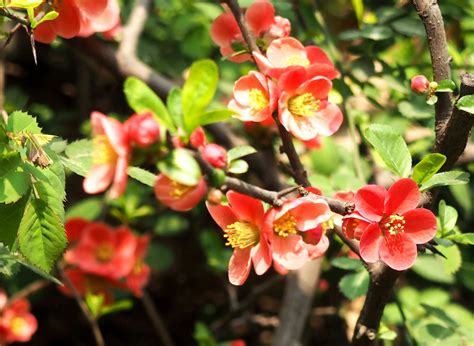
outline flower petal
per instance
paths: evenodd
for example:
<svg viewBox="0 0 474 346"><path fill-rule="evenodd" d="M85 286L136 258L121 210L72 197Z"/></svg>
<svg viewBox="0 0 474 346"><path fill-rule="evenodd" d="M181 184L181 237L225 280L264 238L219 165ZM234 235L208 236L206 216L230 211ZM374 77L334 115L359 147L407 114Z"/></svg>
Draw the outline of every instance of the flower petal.
<svg viewBox="0 0 474 346"><path fill-rule="evenodd" d="M343 119L343 115L340 109L337 105L327 102L325 102L325 107L320 109L313 117L313 123L315 123L318 129L318 133L323 136L329 136L335 133L340 127L342 123Z"/></svg>
<svg viewBox="0 0 474 346"><path fill-rule="evenodd" d="M250 247L244 249L236 248L229 262L229 266L228 273L229 281L234 285L241 285L245 282L248 277L250 271L251 265L251 259L250 255L251 249Z"/></svg>
<svg viewBox="0 0 474 346"><path fill-rule="evenodd" d="M235 215L230 207L225 205L216 205L206 202L207 209L216 223L218 224L221 229L226 230L227 226L237 221L237 219Z"/></svg>
<svg viewBox="0 0 474 346"><path fill-rule="evenodd" d="M245 20L249 26L256 36L260 36L261 33L270 29L275 19L275 10L273 6L270 2L266 1L256 1L248 8L245 14Z"/></svg>
<svg viewBox="0 0 474 346"><path fill-rule="evenodd" d="M408 178L404 178L399 180L392 185L388 191L385 203L385 207L384 210L387 215L398 214L403 214L410 210L415 209L418 205L420 200L421 194L417 185L413 180Z"/></svg>
<svg viewBox="0 0 474 346"><path fill-rule="evenodd" d="M409 268L415 263L417 256L417 249L416 245L409 237L401 233L394 236L386 236L380 245L380 259L384 262L390 267L395 270L403 271Z"/></svg>
<svg viewBox="0 0 474 346"><path fill-rule="evenodd" d="M261 229L263 225L264 214L264 210L262 202L258 200L231 190L226 195L229 201L229 203L235 215L237 216L238 220L243 220L248 221L256 225Z"/></svg>
<svg viewBox="0 0 474 346"><path fill-rule="evenodd" d="M437 227L437 223L435 215L429 210L422 208L418 208L409 211L403 214L405 221L405 234L410 238L417 244L422 244L427 242L431 240L436 235Z"/></svg>
<svg viewBox="0 0 474 346"><path fill-rule="evenodd" d="M373 185L367 185L357 191L354 199L355 205L355 210L368 219L368 220L377 222L381 220L384 210L384 204L385 198L387 193L385 188L381 186Z"/></svg>
<svg viewBox="0 0 474 346"><path fill-rule="evenodd" d="M262 234L260 234L260 239L259 244L253 247L251 251L251 256L254 268L257 275L261 275L265 273L270 267L272 262L272 258L270 248L265 236Z"/></svg>
<svg viewBox="0 0 474 346"><path fill-rule="evenodd" d="M109 164L102 164L100 165L93 166L91 170L87 175L83 182L83 188L86 193L93 194L102 192L106 190L110 185L112 183L115 172L115 165Z"/></svg>
<svg viewBox="0 0 474 346"><path fill-rule="evenodd" d="M363 233L360 239L360 254L363 260L368 263L372 263L379 260L379 250L380 244L383 239L381 235L381 231L378 225L374 223L367 227Z"/></svg>
<svg viewBox="0 0 474 346"><path fill-rule="evenodd" d="M295 270L301 268L308 260L308 252L300 235L290 235L284 238L274 235L272 238L271 244L273 252L273 259L279 264L285 268L289 270Z"/></svg>

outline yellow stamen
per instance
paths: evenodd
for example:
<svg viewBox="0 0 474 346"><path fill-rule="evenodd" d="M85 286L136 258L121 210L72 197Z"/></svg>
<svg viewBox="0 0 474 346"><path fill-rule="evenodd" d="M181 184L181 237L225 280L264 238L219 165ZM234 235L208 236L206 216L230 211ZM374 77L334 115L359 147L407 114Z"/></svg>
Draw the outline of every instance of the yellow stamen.
<svg viewBox="0 0 474 346"><path fill-rule="evenodd" d="M246 221L237 221L232 224L228 225L224 231L225 233L223 237L227 239L226 246L230 246L233 248L237 247L241 249L256 245L259 241L259 230L255 225L250 223Z"/></svg>
<svg viewBox="0 0 474 346"><path fill-rule="evenodd" d="M252 88L249 93L249 99L250 107L256 112L258 112L268 106L269 102L268 98L261 90L256 88Z"/></svg>
<svg viewBox="0 0 474 346"><path fill-rule="evenodd" d="M134 265L132 269L132 273L135 275L137 275L141 273L143 269L143 261L141 260L137 260Z"/></svg>
<svg viewBox="0 0 474 346"><path fill-rule="evenodd" d="M404 226L406 222L403 216L399 215L391 215L383 219L380 223L380 227L385 234L395 235L404 232Z"/></svg>
<svg viewBox="0 0 474 346"><path fill-rule="evenodd" d="M306 67L310 65L310 61L305 57L303 57L299 55L292 55L288 57L286 62L288 66L301 66Z"/></svg>
<svg viewBox="0 0 474 346"><path fill-rule="evenodd" d="M107 262L113 257L114 253L114 248L111 244L105 243L103 243L98 246L96 250L96 260L99 262Z"/></svg>
<svg viewBox="0 0 474 346"><path fill-rule="evenodd" d="M321 223L321 226L323 230L323 232L334 229L334 223L332 217L330 219L326 221Z"/></svg>
<svg viewBox="0 0 474 346"><path fill-rule="evenodd" d="M115 162L117 159L117 154L113 148L107 136L105 135L99 135L94 137L93 142L93 150L94 148L93 157L93 164L97 165L102 164Z"/></svg>
<svg viewBox="0 0 474 346"><path fill-rule="evenodd" d="M297 223L296 219L291 213L287 212L282 216L278 219L274 221L273 225L273 229L274 231L278 236L286 238L287 236L291 234L297 234L298 230L296 228Z"/></svg>
<svg viewBox="0 0 474 346"><path fill-rule="evenodd" d="M295 96L289 99L288 104L288 109L292 115L303 116L313 116L315 112L319 109L320 101L315 99L311 93L305 93L300 95Z"/></svg>
<svg viewBox="0 0 474 346"><path fill-rule="evenodd" d="M16 335L21 335L23 330L26 328L27 328L27 323L24 318L20 317L13 317L10 323L10 328L13 334Z"/></svg>
<svg viewBox="0 0 474 346"><path fill-rule="evenodd" d="M179 198L189 193L194 187L195 186L190 186L179 183L173 180L171 184L172 184L173 189L170 192L170 196L177 198Z"/></svg>

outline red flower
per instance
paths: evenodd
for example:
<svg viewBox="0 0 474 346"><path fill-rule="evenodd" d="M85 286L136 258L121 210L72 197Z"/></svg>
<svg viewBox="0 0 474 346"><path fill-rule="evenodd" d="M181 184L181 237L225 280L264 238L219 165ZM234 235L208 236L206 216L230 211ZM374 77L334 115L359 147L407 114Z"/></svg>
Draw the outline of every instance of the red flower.
<svg viewBox="0 0 474 346"><path fill-rule="evenodd" d="M93 166L91 170L87 175L83 183L84 192L92 194L103 192L111 185L112 186L108 193L109 198L118 198L125 190L128 177L127 172L130 149L127 138L127 134L123 125L115 119L108 117L101 113L97 112L92 112L91 117L91 121L93 136L93 144L94 148L93 155Z"/></svg>
<svg viewBox="0 0 474 346"><path fill-rule="evenodd" d="M135 296L140 297L144 294L142 291L144 286L146 286L149 280L151 271L149 266L144 262L144 258L146 255L150 241L150 236L146 235L137 238L137 244L134 255L135 257L133 267L130 273L126 277L126 285L128 289L130 289Z"/></svg>
<svg viewBox="0 0 474 346"><path fill-rule="evenodd" d="M265 218L265 231L270 242L274 261L288 270L295 270L300 268L310 260L321 256L326 250L329 244L326 237L323 238L323 229L321 224L329 220L331 216L330 210L326 202L321 199L315 199L308 197L303 197L286 201L280 208L272 208L267 211Z"/></svg>
<svg viewBox="0 0 474 346"><path fill-rule="evenodd" d="M78 35L82 37L87 37L99 32L104 34L107 38L116 36L117 33L121 31L120 8L119 4L117 0L108 0L107 5L100 15L95 16L91 17L82 15L81 20L81 29Z"/></svg>
<svg viewBox="0 0 474 346"><path fill-rule="evenodd" d="M411 80L411 89L416 92L421 94L424 93L428 92L430 88L430 81L423 75L416 75L418 76L414 76Z"/></svg>
<svg viewBox="0 0 474 346"><path fill-rule="evenodd" d="M262 202L252 198L230 190L227 194L229 206L206 203L208 209L215 222L220 226L225 233L224 236L227 240L226 245L233 247L234 251L229 263L229 269L228 274L230 282L235 285L242 285L246 280L249 274L252 262L257 275L262 275L268 270L271 264L271 255L270 250L266 236L263 231L264 219L264 210Z"/></svg>
<svg viewBox="0 0 474 346"><path fill-rule="evenodd" d="M102 223L92 222L83 229L82 233L75 246L71 249L67 251L64 257L67 263L76 265L81 269L89 273L100 275L113 279L118 279L129 274L134 264L136 244L136 239L127 227L120 227L115 230Z"/></svg>
<svg viewBox="0 0 474 346"><path fill-rule="evenodd" d="M186 211L191 209L199 203L206 193L207 189L207 184L202 176L197 185L191 186L182 184L175 181L162 174L160 174L157 179L154 188L156 198L162 203L172 209L178 211Z"/></svg>
<svg viewBox="0 0 474 346"><path fill-rule="evenodd" d="M253 55L260 70L264 73L274 78L279 78L284 73L297 66L306 68L308 74L308 78L319 76L325 77L332 80L339 75L332 62L321 48L314 46L304 47L302 43L296 39L291 37L285 37L273 41L268 48L265 55L253 51Z"/></svg>
<svg viewBox="0 0 474 346"><path fill-rule="evenodd" d="M85 219L78 217L76 218L71 218L66 221L65 226L66 233L68 240L70 244L76 241L80 238L81 235L83 230L89 225L89 221Z"/></svg>
<svg viewBox="0 0 474 346"><path fill-rule="evenodd" d="M228 103L228 108L236 112L235 117L243 121L262 122L271 117L272 114L276 107L278 98L275 84L269 79L265 77L262 73L252 71L246 76L244 76L235 82L233 93L233 99Z"/></svg>
<svg viewBox="0 0 474 346"><path fill-rule="evenodd" d="M19 299L12 301L4 307L1 313L0 324L0 343L25 342L29 341L37 329L37 320L30 312L30 307L29 302L25 299Z"/></svg>
<svg viewBox="0 0 474 346"><path fill-rule="evenodd" d="M319 135L323 136L327 136L331 135L339 129L343 119L342 113L338 106L327 101L328 94L332 86L331 81L324 77L315 77L308 80L308 75L304 68L298 67L284 74L279 81L279 85L281 92L279 100L279 119L284 128L300 140L307 140L312 139Z"/></svg>
<svg viewBox="0 0 474 346"><path fill-rule="evenodd" d="M201 150L202 157L207 161L213 166L217 168L223 168L227 166L227 151L221 146L213 143L205 145Z"/></svg>
<svg viewBox="0 0 474 346"><path fill-rule="evenodd" d="M159 124L158 124L151 112L143 112L145 113L136 114L132 115L124 124L125 131L127 132L129 140L133 144L143 148L147 147L159 140L160 132Z"/></svg>
<svg viewBox="0 0 474 346"><path fill-rule="evenodd" d="M416 262L417 250L416 244L426 243L436 235L436 218L432 212L423 208L417 208L420 200L420 192L417 185L413 180L406 178L398 181L387 191L384 187L373 185L366 186L357 191L355 198L355 212L345 217L343 229L348 237L360 239L360 253L365 262L371 263L380 260L395 270L404 270L410 267Z"/></svg>

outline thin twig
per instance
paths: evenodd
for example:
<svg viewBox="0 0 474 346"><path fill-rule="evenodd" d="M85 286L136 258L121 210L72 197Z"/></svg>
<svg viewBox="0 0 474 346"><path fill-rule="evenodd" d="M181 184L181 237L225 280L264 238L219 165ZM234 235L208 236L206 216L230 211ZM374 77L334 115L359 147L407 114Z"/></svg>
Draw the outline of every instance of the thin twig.
<svg viewBox="0 0 474 346"><path fill-rule="evenodd" d="M35 281L22 289L14 294L9 298L9 302L12 302L16 300L26 298L32 294L50 285L52 281L44 280L37 280L39 281Z"/></svg>
<svg viewBox="0 0 474 346"><path fill-rule="evenodd" d="M26 27L29 27L29 22L27 19L19 17L11 12L9 11L5 8L0 7L0 16L3 16L8 18L16 22L21 24Z"/></svg>
<svg viewBox="0 0 474 346"><path fill-rule="evenodd" d="M169 334L161 316L157 310L153 301L147 291L144 291L141 300L144 306L146 312L154 328L155 333L159 338L161 342L161 345L166 346L174 346L174 342Z"/></svg>

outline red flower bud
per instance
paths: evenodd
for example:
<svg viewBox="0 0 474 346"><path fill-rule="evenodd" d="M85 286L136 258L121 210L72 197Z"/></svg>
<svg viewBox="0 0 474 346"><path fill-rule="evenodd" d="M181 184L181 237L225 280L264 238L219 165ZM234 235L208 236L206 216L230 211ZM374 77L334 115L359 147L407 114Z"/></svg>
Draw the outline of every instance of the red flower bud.
<svg viewBox="0 0 474 346"><path fill-rule="evenodd" d="M204 131L202 128L203 127L199 127L194 130L190 136L190 138L189 143L194 147L198 149L199 149L204 146L207 145L207 140Z"/></svg>
<svg viewBox="0 0 474 346"><path fill-rule="evenodd" d="M148 146L158 141L160 133L159 123L156 121L151 113L145 112L146 113L136 114L132 115L126 122L125 124L129 139L132 143L138 146L143 148Z"/></svg>
<svg viewBox="0 0 474 346"><path fill-rule="evenodd" d="M418 76L414 76L411 80L411 89L416 92L419 93L425 93L429 91L430 87L430 83L428 79L423 75L416 75Z"/></svg>
<svg viewBox="0 0 474 346"><path fill-rule="evenodd" d="M227 151L222 147L216 144L211 143L211 144L206 145L201 151L202 155L203 158L207 161L213 166L217 168L224 168L227 164Z"/></svg>

